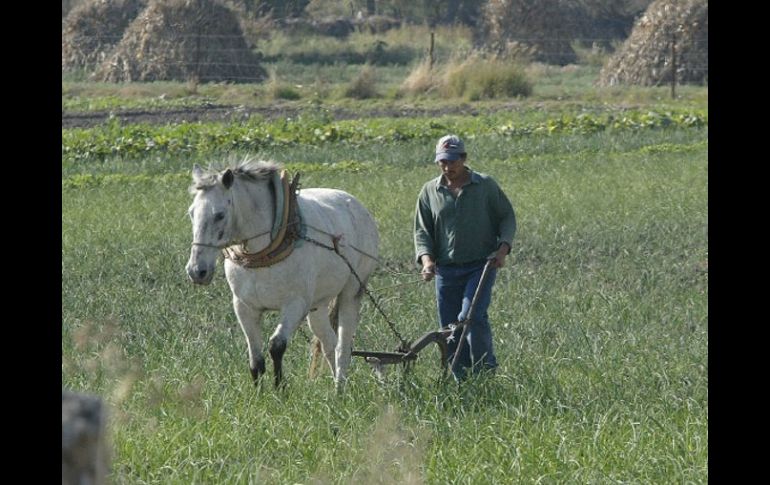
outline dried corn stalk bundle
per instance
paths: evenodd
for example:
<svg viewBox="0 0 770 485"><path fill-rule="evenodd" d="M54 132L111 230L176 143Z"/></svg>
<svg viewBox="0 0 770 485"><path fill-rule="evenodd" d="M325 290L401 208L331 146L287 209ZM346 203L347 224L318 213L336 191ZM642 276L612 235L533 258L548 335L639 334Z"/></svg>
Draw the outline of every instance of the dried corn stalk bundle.
<svg viewBox="0 0 770 485"><path fill-rule="evenodd" d="M550 64L565 65L577 61L577 55L571 45L574 35L573 24L570 20L574 11L571 2L563 0L489 0L483 11L483 31L487 46L502 52L506 51L506 47L514 46L527 49L531 54L533 60Z"/></svg>
<svg viewBox="0 0 770 485"><path fill-rule="evenodd" d="M631 84L652 86L670 83L676 67L676 83L690 83L701 84L708 81L708 0L656 0L648 8L645 13L636 23L631 35L608 61L601 71L598 83L603 86L622 84ZM671 56L673 43L675 56Z"/></svg>
<svg viewBox="0 0 770 485"><path fill-rule="evenodd" d="M260 55L250 51L235 13L230 9L212 0L152 0L148 6L128 27L120 43L94 74L96 80L112 82L140 82L169 80L203 82L255 82L263 80L267 74L260 64Z"/></svg>
<svg viewBox="0 0 770 485"><path fill-rule="evenodd" d="M78 69L92 70L102 63L110 52L120 41L124 32L129 25L146 5L146 0L90 0L74 7L64 20L62 27L62 71L68 71Z"/></svg>

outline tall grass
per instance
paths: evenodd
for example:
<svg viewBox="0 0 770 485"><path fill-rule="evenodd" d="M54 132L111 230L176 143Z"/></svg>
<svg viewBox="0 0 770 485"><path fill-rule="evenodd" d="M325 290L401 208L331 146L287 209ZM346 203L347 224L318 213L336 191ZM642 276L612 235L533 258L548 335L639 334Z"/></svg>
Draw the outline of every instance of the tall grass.
<svg viewBox="0 0 770 485"><path fill-rule="evenodd" d="M368 64L362 67L358 75L349 84L345 89L344 93L346 97L358 99L368 99L378 97L379 95L377 88L377 80L375 68Z"/></svg>
<svg viewBox="0 0 770 485"><path fill-rule="evenodd" d="M527 77L522 66L515 63L507 62L500 60L471 57L461 62L448 64L444 70L443 93L453 97L465 97L472 102L482 99L525 97L532 93L532 83Z"/></svg>
<svg viewBox="0 0 770 485"><path fill-rule="evenodd" d="M423 60L414 67L412 69L399 87L399 93L404 94L417 95L426 93L436 90L440 85L440 81L436 72L432 67L432 63L428 60Z"/></svg>
<svg viewBox="0 0 770 485"><path fill-rule="evenodd" d="M524 138L516 141L500 136L467 137L471 167L492 174L507 192L517 212L518 230L508 267L500 271L490 314L501 371L493 380L470 381L462 387L438 382L437 350L426 349L408 375L395 368L379 385L364 362L354 360L347 394L337 397L328 374L308 383L307 328L296 335L286 352L287 389L275 392L268 380L256 390L250 381L244 339L233 314L221 266L211 286L192 287L184 274L190 240L186 175L193 159L168 159L143 165L116 159L92 163L94 172L106 165L125 178L93 187L62 188L62 380L65 387L102 394L111 406L112 478L114 483L640 483L708 483L708 285L707 128L684 129ZM385 309L408 339L435 328L434 289L417 281L412 252L411 217L418 188L438 171L422 154L431 148L409 142L388 145L387 155L377 146L274 147L263 154L280 161L319 163L342 160L375 161L356 172L322 170L305 173L302 185L340 187L361 199L374 214L381 233L383 263L370 282ZM367 300L354 347L389 351L396 342ZM266 335L276 327L275 315L267 316Z"/></svg>
<svg viewBox="0 0 770 485"><path fill-rule="evenodd" d="M303 34L293 35L278 31L273 32L267 40L259 43L259 49L268 61L287 60L303 65L344 63L349 64L406 65L426 56L429 50L432 31L434 42L434 57L443 60L453 55L469 52L472 48L472 33L470 28L463 26L441 26L434 28L417 25L405 25L382 33L355 32L346 38L342 39L327 36Z"/></svg>
<svg viewBox="0 0 770 485"><path fill-rule="evenodd" d="M264 87L264 91L269 98L275 100L283 99L292 100L300 99L301 95L295 87L279 79L276 69L269 69L269 78Z"/></svg>

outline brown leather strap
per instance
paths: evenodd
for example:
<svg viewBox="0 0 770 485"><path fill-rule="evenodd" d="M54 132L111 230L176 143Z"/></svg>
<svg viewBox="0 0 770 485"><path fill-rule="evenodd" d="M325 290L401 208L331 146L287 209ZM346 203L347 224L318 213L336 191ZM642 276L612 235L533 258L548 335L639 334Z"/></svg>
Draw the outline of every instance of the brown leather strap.
<svg viewBox="0 0 770 485"><path fill-rule="evenodd" d="M298 210L297 195L299 183L299 173L295 174L290 185L287 171L283 170L280 177L282 188L284 192L284 205L281 212L282 216L282 221L279 232L267 247L256 253L247 253L244 248L227 248L224 256L238 265L249 268L265 267L273 265L281 261L290 255L301 232L299 215Z"/></svg>

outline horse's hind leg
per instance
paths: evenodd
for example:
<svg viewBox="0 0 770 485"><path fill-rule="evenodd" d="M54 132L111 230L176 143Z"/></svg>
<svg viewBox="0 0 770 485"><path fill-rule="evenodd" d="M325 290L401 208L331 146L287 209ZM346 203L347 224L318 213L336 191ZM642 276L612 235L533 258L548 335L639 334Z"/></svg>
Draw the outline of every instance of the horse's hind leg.
<svg viewBox="0 0 770 485"><path fill-rule="evenodd" d="M329 365L332 372L332 376L335 376L335 351L337 340L337 336L332 327L326 304L320 304L317 309L308 314L308 323L313 333L321 343L321 349Z"/></svg>
<svg viewBox="0 0 770 485"><path fill-rule="evenodd" d="M260 378L265 372L265 361L262 352L262 348L263 342L261 330L261 320L263 312L250 307L236 297L233 297L233 304L235 312L247 341L249 356L249 365L253 381L256 385Z"/></svg>
<svg viewBox="0 0 770 485"><path fill-rule="evenodd" d="M336 365L335 386L338 392L344 390L347 378L347 371L351 360L352 342L359 321L361 304L362 293L358 291L358 283L350 279L353 284L348 283L338 297L339 313L339 324L337 337L336 356Z"/></svg>
<svg viewBox="0 0 770 485"><path fill-rule="evenodd" d="M289 340L299 324L308 312L308 307L302 300L294 300L282 308L281 313L281 320L272 336L269 340L268 348L273 361L274 368L275 384L276 389L280 385L283 377L282 370L282 359L286 349Z"/></svg>

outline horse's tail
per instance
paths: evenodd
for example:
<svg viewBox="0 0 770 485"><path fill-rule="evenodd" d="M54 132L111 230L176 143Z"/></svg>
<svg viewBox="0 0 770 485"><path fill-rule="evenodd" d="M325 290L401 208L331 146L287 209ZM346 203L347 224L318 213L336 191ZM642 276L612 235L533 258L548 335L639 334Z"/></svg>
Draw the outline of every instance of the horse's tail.
<svg viewBox="0 0 770 485"><path fill-rule="evenodd" d="M311 360L309 368L309 377L314 379L317 375L317 370L320 362L322 362L322 350L321 341L315 336L314 336L310 345L311 355ZM331 325L336 334L338 330L339 318L339 312L338 297L334 297L331 301L328 310L328 314Z"/></svg>

